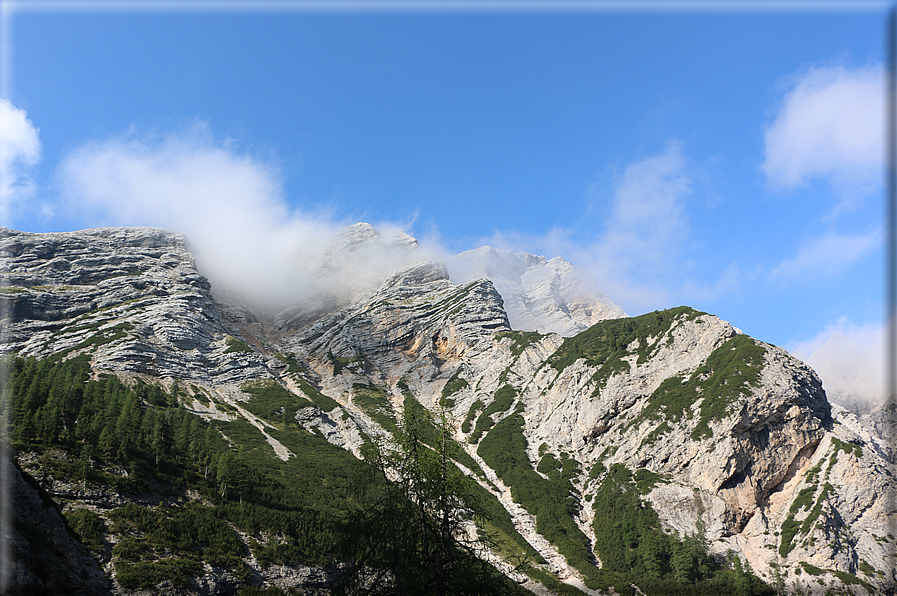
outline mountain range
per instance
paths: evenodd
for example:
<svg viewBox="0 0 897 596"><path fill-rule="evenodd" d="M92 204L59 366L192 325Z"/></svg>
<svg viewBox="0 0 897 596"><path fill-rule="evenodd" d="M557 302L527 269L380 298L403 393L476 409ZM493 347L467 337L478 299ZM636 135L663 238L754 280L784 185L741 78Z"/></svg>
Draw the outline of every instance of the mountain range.
<svg viewBox="0 0 897 596"><path fill-rule="evenodd" d="M516 587L537 594L722 593L895 594L895 454L886 441L897 407L886 403L873 424L830 402L816 372L781 348L749 337L724 320L685 306L630 317L565 260L484 247L441 260L422 254L415 239L403 233L384 236L367 223L347 227L325 247L305 291L286 304L260 310L212 284L200 271L183 235L153 228L112 228L37 234L0 229L2 348L7 357L14 470L9 474L13 508L9 593L131 594L332 593L353 565L341 551L344 523L369 502L354 492L373 447L397 440L415 411L448 427L452 463L479 496L480 513L463 521L476 552Z"/></svg>

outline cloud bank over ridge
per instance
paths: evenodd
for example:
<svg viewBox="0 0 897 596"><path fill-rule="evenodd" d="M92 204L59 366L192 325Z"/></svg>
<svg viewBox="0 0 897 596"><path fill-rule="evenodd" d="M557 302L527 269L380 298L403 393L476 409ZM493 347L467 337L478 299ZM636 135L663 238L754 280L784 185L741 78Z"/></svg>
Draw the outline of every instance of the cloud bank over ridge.
<svg viewBox="0 0 897 596"><path fill-rule="evenodd" d="M291 207L285 197L281 172L271 159L253 156L229 140L217 141L207 123L199 122L181 129L141 136L133 130L116 138L85 144L67 155L58 168L58 177L66 210L89 226L147 225L184 233L200 269L218 288L236 293L256 307L275 311L300 301L319 300L356 282L348 272L327 270L329 243L337 238L341 230L356 221L340 221L328 210L308 211ZM365 275L383 280L409 259L446 255L436 243L426 240L411 253L397 256L391 246L367 246L362 258ZM386 239L396 236L403 226L394 222L373 222Z"/></svg>
<svg viewBox="0 0 897 596"><path fill-rule="evenodd" d="M885 393L883 372L885 364L883 326L874 324L856 325L843 317L813 338L796 344L789 349L793 354L814 368L823 380L823 385L830 400L854 411L869 411L883 402Z"/></svg>
<svg viewBox="0 0 897 596"><path fill-rule="evenodd" d="M275 305L307 290L315 283L314 266L319 263L326 243L342 227L326 213L307 213L289 207L284 196L280 172L274 164L239 151L231 141L216 141L206 123L196 123L186 128L160 134L140 136L133 132L101 142L86 144L66 156L59 169L59 179L67 209L92 225L149 225L185 233L201 268L213 281L259 302Z"/></svg>

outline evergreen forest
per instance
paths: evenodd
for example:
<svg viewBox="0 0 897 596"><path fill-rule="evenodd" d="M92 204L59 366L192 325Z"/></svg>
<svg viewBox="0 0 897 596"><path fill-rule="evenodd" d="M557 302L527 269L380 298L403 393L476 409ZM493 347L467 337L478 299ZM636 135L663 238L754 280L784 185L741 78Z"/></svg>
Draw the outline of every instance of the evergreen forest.
<svg viewBox="0 0 897 596"><path fill-rule="evenodd" d="M251 554L260 565L318 565L330 570L334 580L327 589L339 594L525 594L523 587L482 560L483 545L517 563L516 572L541 582L555 593L582 593L544 570L540 556L519 534L495 496L463 472L457 464L483 478L472 458L451 437L452 421L422 408L408 391L402 416L385 411L376 386L356 386L356 397L376 415L389 416L391 441L368 438L363 461L302 427L283 412L312 403L278 386L263 384L246 390L255 398L246 406L272 425L267 432L291 452L286 461L275 457L264 435L239 415L228 420L197 416L188 405L214 399L200 387L174 385L167 388L136 378L126 383L111 374L94 374L86 354L63 360L60 356L43 359L9 359L13 449L38 465L20 471L37 484L31 475L115 490L127 503L100 513L88 508L65 508L64 518L69 530L99 559L111 556L117 583L124 589L152 589L163 580L187 589L208 566L233 574L243 594L277 594L281 591L255 583L247 560ZM600 486L595 494L579 495L571 484L575 461L545 453L536 468L529 462L518 409L496 422L490 416L512 409L515 393L510 386L475 424L482 437L477 452L512 490L513 499L538 519L538 530L555 545L592 588L614 588L619 594L674 595L756 595L776 593L736 558L714 559L700 536L680 537L663 529L656 513L641 499L653 479L644 471L632 471L621 465L591 470ZM572 522L571 512L578 507L594 508L595 560L585 535ZM15 520L24 535L35 535L27 520ZM472 522L478 530L472 536L466 530Z"/></svg>

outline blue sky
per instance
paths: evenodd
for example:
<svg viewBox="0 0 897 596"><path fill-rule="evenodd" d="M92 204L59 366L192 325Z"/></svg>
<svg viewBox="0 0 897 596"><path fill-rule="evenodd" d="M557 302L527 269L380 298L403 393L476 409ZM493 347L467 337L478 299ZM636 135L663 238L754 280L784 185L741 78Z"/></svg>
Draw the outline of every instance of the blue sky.
<svg viewBox="0 0 897 596"><path fill-rule="evenodd" d="M854 342L843 350L868 349L859 366L881 365L877 338L883 311L881 78L886 5L811 3L815 10L728 10L719 2L709 10L604 10L594 2L589 10L565 12L548 7L490 11L413 9L319 10L291 2L270 10L166 10L161 2L147 10L85 9L85 3L4 2L0 161L3 226L37 232L111 225L153 225L182 230L195 238L200 253L242 250L248 264L279 249L309 255L333 229L357 221L402 227L436 252L453 253L487 244L569 259L631 315L684 304L718 315L755 337L809 356L836 331ZM274 274L246 264L257 276Z"/></svg>

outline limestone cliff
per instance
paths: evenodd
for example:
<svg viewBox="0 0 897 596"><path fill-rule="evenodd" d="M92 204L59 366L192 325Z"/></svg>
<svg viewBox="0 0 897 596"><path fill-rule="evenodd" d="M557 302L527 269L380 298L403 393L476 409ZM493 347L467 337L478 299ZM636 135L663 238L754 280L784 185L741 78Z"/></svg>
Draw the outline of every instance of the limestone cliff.
<svg viewBox="0 0 897 596"><path fill-rule="evenodd" d="M206 278L197 271L185 239L178 234L149 228L107 228L70 233L32 234L0 230L0 265L4 285L0 300L0 309L6 321L4 351L14 350L23 357L41 357L62 352L70 356L89 351L97 368L150 375L170 379L192 379L207 384L233 384L265 373L264 358L249 348L235 356L227 353L234 340L244 341L237 325L224 319Z"/></svg>

